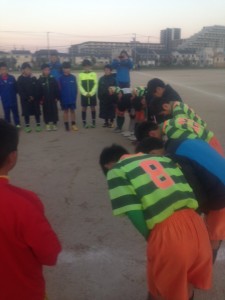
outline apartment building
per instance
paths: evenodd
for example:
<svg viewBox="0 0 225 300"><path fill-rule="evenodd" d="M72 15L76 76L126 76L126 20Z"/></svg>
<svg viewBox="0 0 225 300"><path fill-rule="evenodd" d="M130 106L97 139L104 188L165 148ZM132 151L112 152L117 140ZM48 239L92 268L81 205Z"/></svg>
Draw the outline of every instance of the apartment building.
<svg viewBox="0 0 225 300"><path fill-rule="evenodd" d="M181 29L179 28L167 28L165 29L160 31L160 42L164 47L167 50L169 50L173 48L173 44L175 40L177 44L178 44L181 39Z"/></svg>
<svg viewBox="0 0 225 300"><path fill-rule="evenodd" d="M204 48L221 48L225 49L225 26L221 26L215 25L216 26L211 26L203 27L203 29L189 38L180 45L179 44L178 49L191 49L200 50Z"/></svg>

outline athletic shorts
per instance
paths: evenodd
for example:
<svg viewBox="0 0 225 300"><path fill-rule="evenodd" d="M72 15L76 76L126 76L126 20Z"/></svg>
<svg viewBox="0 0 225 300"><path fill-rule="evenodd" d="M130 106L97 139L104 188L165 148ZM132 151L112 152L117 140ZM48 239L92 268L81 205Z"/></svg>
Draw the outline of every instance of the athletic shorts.
<svg viewBox="0 0 225 300"><path fill-rule="evenodd" d="M68 104L62 103L61 106L62 110L69 110L67 109L75 110L76 108L76 103L72 103Z"/></svg>
<svg viewBox="0 0 225 300"><path fill-rule="evenodd" d="M205 219L206 227L207 227L210 240L213 241L225 240L225 208L222 209L209 211L209 213L205 215Z"/></svg>
<svg viewBox="0 0 225 300"><path fill-rule="evenodd" d="M130 88L130 82L118 82L118 86L121 88Z"/></svg>
<svg viewBox="0 0 225 300"><path fill-rule="evenodd" d="M116 106L116 116L123 117L125 116L125 111L120 111Z"/></svg>
<svg viewBox="0 0 225 300"><path fill-rule="evenodd" d="M97 102L96 100L96 96L90 97L81 96L81 106L84 107L92 106L96 106Z"/></svg>
<svg viewBox="0 0 225 300"><path fill-rule="evenodd" d="M208 289L211 287L212 267L212 252L206 227L203 220L197 213L190 209L185 209L176 212L162 223L156 225L153 229L148 240L147 251L147 267L148 285L149 291L155 298L160 297L167 300L188 300L188 283L199 289Z"/></svg>
<svg viewBox="0 0 225 300"><path fill-rule="evenodd" d="M146 120L145 111L141 110L142 111L136 111L135 116L136 123L137 122L144 122Z"/></svg>
<svg viewBox="0 0 225 300"><path fill-rule="evenodd" d="M220 154L224 157L225 156L224 151L220 143L216 137L214 135L209 141L209 143L211 146L212 147Z"/></svg>

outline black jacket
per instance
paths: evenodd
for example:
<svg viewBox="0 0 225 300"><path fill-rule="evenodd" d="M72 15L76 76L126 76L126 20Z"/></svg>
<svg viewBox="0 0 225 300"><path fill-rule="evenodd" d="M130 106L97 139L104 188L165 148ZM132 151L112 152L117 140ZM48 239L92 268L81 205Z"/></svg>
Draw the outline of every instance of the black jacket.
<svg viewBox="0 0 225 300"><path fill-rule="evenodd" d="M32 76L28 76L28 77L22 75L17 79L17 84L18 92L20 96L22 109L22 113L24 116L27 115L40 115L40 108L38 96L38 85L36 77Z"/></svg>

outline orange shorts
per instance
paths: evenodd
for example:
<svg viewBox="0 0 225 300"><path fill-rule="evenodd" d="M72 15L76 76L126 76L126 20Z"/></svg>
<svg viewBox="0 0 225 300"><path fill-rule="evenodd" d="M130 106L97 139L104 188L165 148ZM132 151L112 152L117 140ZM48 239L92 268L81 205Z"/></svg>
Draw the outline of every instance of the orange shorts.
<svg viewBox="0 0 225 300"><path fill-rule="evenodd" d="M209 141L209 143L211 146L212 147L220 154L224 157L225 155L224 151L220 143L216 137L214 135Z"/></svg>
<svg viewBox="0 0 225 300"><path fill-rule="evenodd" d="M205 220L206 226L208 230L210 240L214 241L221 240L225 240L225 207L224 209L209 211L209 213L205 215Z"/></svg>
<svg viewBox="0 0 225 300"><path fill-rule="evenodd" d="M144 122L146 120L145 111L136 111L135 114L135 121L138 122Z"/></svg>
<svg viewBox="0 0 225 300"><path fill-rule="evenodd" d="M160 297L164 300L189 300L188 287L190 284L199 289L208 289L211 287L212 267L212 252L206 227L202 219L197 213L190 209L185 209L176 212L170 217L161 223L155 226L150 235L147 248L147 265L148 285L149 291L155 298Z"/></svg>

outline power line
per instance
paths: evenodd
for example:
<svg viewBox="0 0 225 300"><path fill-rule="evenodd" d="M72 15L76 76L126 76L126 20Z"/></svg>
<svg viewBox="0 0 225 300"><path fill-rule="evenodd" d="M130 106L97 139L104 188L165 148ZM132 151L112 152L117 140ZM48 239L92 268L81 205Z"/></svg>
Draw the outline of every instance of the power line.
<svg viewBox="0 0 225 300"><path fill-rule="evenodd" d="M132 34L133 33L128 33L105 35L79 35L70 33L54 32L48 31L49 34L60 35L72 37L85 38L97 38L114 37L131 36ZM1 33L8 33L25 34L41 34L45 35L46 33L47 32L27 31L23 31L9 30L11 31L0 30ZM137 33L137 36L147 37L150 35L145 35ZM155 36L150 36L153 38L158 38L156 39L160 38Z"/></svg>
<svg viewBox="0 0 225 300"><path fill-rule="evenodd" d="M45 32L39 31L0 30L0 34L2 33L0 49L22 49L26 48L35 50L40 49L50 49L50 40L51 42L51 49L62 49L67 50L72 45L86 42L90 41L111 42L130 42L131 40L132 33L126 33L106 35L79 35L71 33L56 32L50 31ZM144 43L143 38L147 38L151 37L151 39L158 39L157 37L153 36L136 33L135 38L136 42L141 39ZM11 45L3 34L13 35L14 43ZM20 36L24 36L24 41L17 40L16 36ZM29 38L32 34L32 40ZM35 46L33 44L36 42ZM75 40L79 39L79 41Z"/></svg>

